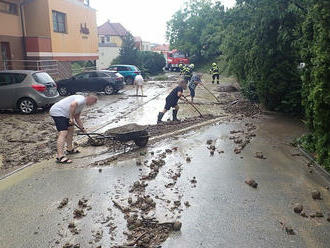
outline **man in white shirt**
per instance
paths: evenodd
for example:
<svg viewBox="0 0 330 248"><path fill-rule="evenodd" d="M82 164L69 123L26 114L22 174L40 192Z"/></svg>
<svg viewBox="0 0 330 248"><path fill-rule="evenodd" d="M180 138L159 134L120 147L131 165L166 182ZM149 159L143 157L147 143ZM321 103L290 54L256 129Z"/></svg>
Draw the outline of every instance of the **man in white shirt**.
<svg viewBox="0 0 330 248"><path fill-rule="evenodd" d="M54 120L56 127L59 132L57 142L57 155L56 162L58 163L65 164L72 163L72 160L68 159L64 154L64 148L65 142L67 145L67 153L72 154L79 153L79 151L73 148L72 141L73 140L74 126L75 122L83 132L85 130L83 124L80 118L81 113L83 109L86 105L90 106L96 103L98 99L95 95L91 94L85 97L81 95L73 95L65 98L54 104L51 108L49 113Z"/></svg>
<svg viewBox="0 0 330 248"><path fill-rule="evenodd" d="M141 75L137 75L134 80L134 82L136 86L136 93L137 97L138 95L139 88L141 88L141 92L143 97L143 84L144 80L142 76Z"/></svg>

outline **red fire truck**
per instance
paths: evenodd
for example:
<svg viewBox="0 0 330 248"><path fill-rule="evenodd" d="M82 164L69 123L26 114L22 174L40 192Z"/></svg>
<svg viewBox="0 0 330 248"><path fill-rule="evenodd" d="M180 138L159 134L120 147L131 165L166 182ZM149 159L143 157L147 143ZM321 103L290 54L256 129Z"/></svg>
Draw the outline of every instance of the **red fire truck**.
<svg viewBox="0 0 330 248"><path fill-rule="evenodd" d="M188 57L184 53L177 50L171 50L173 51L169 51L166 56L166 65L165 69L167 70L174 71L179 71L179 66L180 64L185 65L189 65L190 63L190 61Z"/></svg>

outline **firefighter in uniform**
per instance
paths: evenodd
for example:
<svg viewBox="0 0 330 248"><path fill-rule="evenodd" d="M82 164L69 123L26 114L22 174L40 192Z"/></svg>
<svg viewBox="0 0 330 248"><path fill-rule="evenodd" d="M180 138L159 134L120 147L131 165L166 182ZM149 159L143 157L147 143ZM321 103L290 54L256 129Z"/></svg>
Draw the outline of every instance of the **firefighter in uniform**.
<svg viewBox="0 0 330 248"><path fill-rule="evenodd" d="M212 75L212 84L214 84L215 80L216 78L217 80L217 84L219 84L219 76L220 78L219 72L219 68L216 63L213 63L212 66L211 70L210 68L210 72Z"/></svg>
<svg viewBox="0 0 330 248"><path fill-rule="evenodd" d="M183 64L179 64L179 67L180 75L183 75L184 70L185 66Z"/></svg>
<svg viewBox="0 0 330 248"><path fill-rule="evenodd" d="M190 65L185 67L183 75L184 75L184 79L186 82L190 82L191 79L193 75L194 64L190 64Z"/></svg>

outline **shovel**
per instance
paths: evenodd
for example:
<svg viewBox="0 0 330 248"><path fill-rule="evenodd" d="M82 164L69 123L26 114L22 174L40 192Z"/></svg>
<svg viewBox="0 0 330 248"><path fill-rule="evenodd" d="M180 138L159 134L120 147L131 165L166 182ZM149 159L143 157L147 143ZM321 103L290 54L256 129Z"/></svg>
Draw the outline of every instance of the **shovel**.
<svg viewBox="0 0 330 248"><path fill-rule="evenodd" d="M194 104L189 101L186 97L182 95L183 97L186 101L188 103L199 113L200 117L204 118L203 117L203 115L201 113Z"/></svg>
<svg viewBox="0 0 330 248"><path fill-rule="evenodd" d="M74 124L82 133L88 137L92 144L96 145L100 143L100 142L97 141L93 138L92 138L90 134L83 132L83 131L75 122ZM79 136L79 133L78 134Z"/></svg>
<svg viewBox="0 0 330 248"><path fill-rule="evenodd" d="M203 86L203 88L209 92L217 101L219 103L220 103L219 99L206 87L203 83L199 83Z"/></svg>

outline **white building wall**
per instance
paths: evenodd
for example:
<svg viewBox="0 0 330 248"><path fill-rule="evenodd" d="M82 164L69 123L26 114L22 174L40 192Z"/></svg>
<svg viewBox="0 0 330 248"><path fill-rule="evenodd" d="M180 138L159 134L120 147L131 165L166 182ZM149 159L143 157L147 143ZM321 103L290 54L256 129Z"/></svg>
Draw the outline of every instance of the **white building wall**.
<svg viewBox="0 0 330 248"><path fill-rule="evenodd" d="M142 41L142 51L151 51L151 43L150 42Z"/></svg>
<svg viewBox="0 0 330 248"><path fill-rule="evenodd" d="M108 68L113 60L114 59L119 56L120 47L99 47L99 58L96 62L97 69L100 70Z"/></svg>

